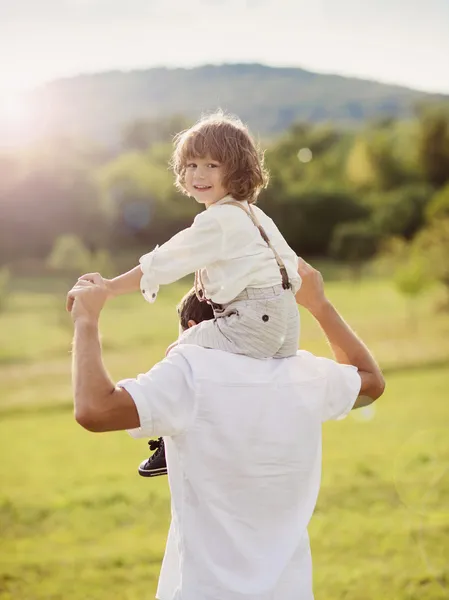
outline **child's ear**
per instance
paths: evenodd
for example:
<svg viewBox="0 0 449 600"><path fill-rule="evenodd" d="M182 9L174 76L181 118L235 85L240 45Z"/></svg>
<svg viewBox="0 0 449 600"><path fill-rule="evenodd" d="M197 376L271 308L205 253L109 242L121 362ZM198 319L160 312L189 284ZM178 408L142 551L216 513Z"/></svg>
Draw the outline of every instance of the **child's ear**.
<svg viewBox="0 0 449 600"><path fill-rule="evenodd" d="M189 320L188 323L188 328L190 328L198 324L193 320Z"/></svg>

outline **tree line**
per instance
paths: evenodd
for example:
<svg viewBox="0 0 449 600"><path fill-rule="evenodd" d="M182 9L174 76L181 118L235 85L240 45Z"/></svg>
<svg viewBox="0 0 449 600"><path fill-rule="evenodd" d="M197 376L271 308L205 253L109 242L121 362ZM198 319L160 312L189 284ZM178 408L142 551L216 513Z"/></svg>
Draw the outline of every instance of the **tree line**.
<svg viewBox="0 0 449 600"><path fill-rule="evenodd" d="M368 123L361 129L343 130L332 125L295 124L276 139L262 140L267 166L271 175L269 187L260 195L259 204L275 221L296 253L309 257L332 257L356 265L376 255L390 238L400 237L406 246L423 237L445 237L441 233L432 235L433 227L441 229L449 216L449 108L443 105L417 108L414 118L407 121L385 119ZM119 148L102 147L85 140L53 137L33 146L0 154L0 264L12 266L30 258L46 260L63 236L75 237L91 253L108 251L113 259L125 250L132 253L162 243L180 229L189 225L199 209L195 201L176 192L168 165L173 135L190 124L182 115L162 120L142 119L129 124L123 129Z"/></svg>

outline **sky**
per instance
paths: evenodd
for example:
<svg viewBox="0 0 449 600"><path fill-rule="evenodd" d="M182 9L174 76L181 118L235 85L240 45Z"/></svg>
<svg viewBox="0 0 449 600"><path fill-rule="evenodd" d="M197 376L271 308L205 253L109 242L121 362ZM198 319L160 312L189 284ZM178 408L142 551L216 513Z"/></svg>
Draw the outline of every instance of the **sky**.
<svg viewBox="0 0 449 600"><path fill-rule="evenodd" d="M56 78L94 72L163 66L169 67L244 62L258 62L275 66L297 66L314 71L349 75L403 85L423 90L449 93L449 0L125 0L0 0L0 94L9 95Z"/></svg>

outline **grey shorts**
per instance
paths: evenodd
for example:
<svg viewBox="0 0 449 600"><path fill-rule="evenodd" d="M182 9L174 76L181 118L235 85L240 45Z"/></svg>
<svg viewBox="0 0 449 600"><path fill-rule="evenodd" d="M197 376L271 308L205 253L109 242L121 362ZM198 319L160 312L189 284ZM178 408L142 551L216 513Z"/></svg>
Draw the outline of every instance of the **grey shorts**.
<svg viewBox="0 0 449 600"><path fill-rule="evenodd" d="M201 346L259 358L281 358L294 355L298 349L300 330L299 312L294 295L291 290L284 290L282 285L265 288L247 288L232 301L219 308L214 308L215 319L200 323L184 332L179 339L179 343L197 344Z"/></svg>

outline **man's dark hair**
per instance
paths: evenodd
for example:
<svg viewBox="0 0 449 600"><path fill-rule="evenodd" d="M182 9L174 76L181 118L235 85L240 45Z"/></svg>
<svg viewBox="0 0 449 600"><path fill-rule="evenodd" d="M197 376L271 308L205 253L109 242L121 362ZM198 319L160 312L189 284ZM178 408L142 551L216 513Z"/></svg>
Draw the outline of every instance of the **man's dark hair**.
<svg viewBox="0 0 449 600"><path fill-rule="evenodd" d="M192 319L196 324L206 320L210 320L214 318L213 308L206 302L200 301L197 297L193 287L182 299L177 307L178 314L181 326L183 330L188 330L188 322Z"/></svg>

